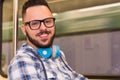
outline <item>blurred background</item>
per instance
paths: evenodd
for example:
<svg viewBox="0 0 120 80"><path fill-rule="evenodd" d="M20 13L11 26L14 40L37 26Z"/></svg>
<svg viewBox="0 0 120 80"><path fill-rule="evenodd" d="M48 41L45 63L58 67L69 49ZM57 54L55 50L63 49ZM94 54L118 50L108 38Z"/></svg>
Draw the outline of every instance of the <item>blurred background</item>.
<svg viewBox="0 0 120 80"><path fill-rule="evenodd" d="M47 1L51 8L54 16L56 19L56 37L53 43L59 45L61 49L65 54L67 60L70 66L77 72L86 76L92 80L104 80L102 79L109 80L119 80L120 78L120 0L47 0ZM1 31L0 41L1 45L0 49L1 49L0 57L0 61L1 75L7 79L7 68L11 60L15 54L15 49L21 45L25 40L25 37L21 32L19 28L22 23L21 14L21 10L22 6L26 0L0 0L1 1L0 6L1 4L0 10L1 8L0 15L1 19L0 20Z"/></svg>

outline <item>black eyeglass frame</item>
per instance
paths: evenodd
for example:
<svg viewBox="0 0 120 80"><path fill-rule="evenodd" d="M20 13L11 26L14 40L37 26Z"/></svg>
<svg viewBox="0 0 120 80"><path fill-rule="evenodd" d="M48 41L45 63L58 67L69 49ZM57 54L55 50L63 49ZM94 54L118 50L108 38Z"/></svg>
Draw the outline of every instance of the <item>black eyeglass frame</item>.
<svg viewBox="0 0 120 80"><path fill-rule="evenodd" d="M28 25L29 26L31 30L38 30L41 26L42 21L43 23L44 24L46 28L50 28L54 26L55 24L55 18L51 17L50 18L46 18L42 20L32 20L28 22L25 22L24 25L27 26ZM40 23L38 28L34 29L31 27L30 23L34 21L39 21ZM53 25L51 26L47 26L45 22L45 21L49 19L53 19Z"/></svg>

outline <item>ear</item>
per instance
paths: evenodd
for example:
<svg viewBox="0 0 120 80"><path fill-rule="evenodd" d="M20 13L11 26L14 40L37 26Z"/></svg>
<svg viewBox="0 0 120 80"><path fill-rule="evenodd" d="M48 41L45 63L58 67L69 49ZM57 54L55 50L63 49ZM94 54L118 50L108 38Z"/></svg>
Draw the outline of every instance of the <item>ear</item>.
<svg viewBox="0 0 120 80"><path fill-rule="evenodd" d="M26 36L26 28L24 24L22 24L20 28L21 28L22 33Z"/></svg>

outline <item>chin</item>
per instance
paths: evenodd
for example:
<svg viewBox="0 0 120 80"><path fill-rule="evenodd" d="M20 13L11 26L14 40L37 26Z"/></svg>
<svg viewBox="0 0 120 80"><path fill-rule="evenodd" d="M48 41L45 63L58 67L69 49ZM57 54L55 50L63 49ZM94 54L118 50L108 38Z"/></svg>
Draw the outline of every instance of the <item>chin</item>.
<svg viewBox="0 0 120 80"><path fill-rule="evenodd" d="M52 46L50 45L43 45L39 46L39 48L47 48Z"/></svg>
<svg viewBox="0 0 120 80"><path fill-rule="evenodd" d="M48 43L44 44L46 43L41 44L43 43L39 44L39 47L44 48L51 47L52 45L52 43Z"/></svg>
<svg viewBox="0 0 120 80"><path fill-rule="evenodd" d="M44 42L39 45L44 48L49 47L51 47L53 43L53 40L49 40L51 41Z"/></svg>

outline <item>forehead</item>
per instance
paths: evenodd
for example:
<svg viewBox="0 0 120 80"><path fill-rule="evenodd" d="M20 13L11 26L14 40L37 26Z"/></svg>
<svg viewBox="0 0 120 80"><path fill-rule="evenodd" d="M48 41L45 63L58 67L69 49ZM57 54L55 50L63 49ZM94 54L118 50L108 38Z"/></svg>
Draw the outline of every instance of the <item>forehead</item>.
<svg viewBox="0 0 120 80"><path fill-rule="evenodd" d="M53 17L51 12L48 7L41 5L42 6L37 6L29 7L26 11L26 13L24 17L24 20L28 21L38 19L44 19L49 17Z"/></svg>

